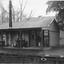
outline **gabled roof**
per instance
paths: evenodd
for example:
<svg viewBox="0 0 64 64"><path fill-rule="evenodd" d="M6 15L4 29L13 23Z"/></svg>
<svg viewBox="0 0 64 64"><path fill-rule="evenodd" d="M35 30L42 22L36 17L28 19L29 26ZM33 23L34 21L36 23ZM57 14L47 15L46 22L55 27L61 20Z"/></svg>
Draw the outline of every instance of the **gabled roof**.
<svg viewBox="0 0 64 64"><path fill-rule="evenodd" d="M19 22L12 22L12 29L25 28L37 28L48 27L48 26L54 18L55 17L43 17L41 18L34 18L27 20L26 20ZM4 22L6 23L1 23L0 25L0 29L9 29L9 22Z"/></svg>

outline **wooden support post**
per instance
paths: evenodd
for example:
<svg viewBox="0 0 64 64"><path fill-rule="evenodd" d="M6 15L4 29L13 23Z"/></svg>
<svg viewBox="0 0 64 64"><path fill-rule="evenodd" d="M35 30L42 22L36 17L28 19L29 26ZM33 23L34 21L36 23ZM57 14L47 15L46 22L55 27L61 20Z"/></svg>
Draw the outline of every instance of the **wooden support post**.
<svg viewBox="0 0 64 64"><path fill-rule="evenodd" d="M43 38L44 32L41 28L41 41L40 46L42 50L43 48L43 40L44 36Z"/></svg>
<svg viewBox="0 0 64 64"><path fill-rule="evenodd" d="M9 47L11 44L11 33L9 33Z"/></svg>
<svg viewBox="0 0 64 64"><path fill-rule="evenodd" d="M2 36L1 35L2 35L0 31L0 40L1 42L2 40Z"/></svg>
<svg viewBox="0 0 64 64"><path fill-rule="evenodd" d="M5 45L7 45L7 34L5 32Z"/></svg>
<svg viewBox="0 0 64 64"><path fill-rule="evenodd" d="M1 41L3 41L3 32L1 30Z"/></svg>
<svg viewBox="0 0 64 64"><path fill-rule="evenodd" d="M29 31L29 47L30 45L30 29Z"/></svg>
<svg viewBox="0 0 64 64"><path fill-rule="evenodd" d="M20 47L21 47L22 35L21 31L22 32L20 29Z"/></svg>

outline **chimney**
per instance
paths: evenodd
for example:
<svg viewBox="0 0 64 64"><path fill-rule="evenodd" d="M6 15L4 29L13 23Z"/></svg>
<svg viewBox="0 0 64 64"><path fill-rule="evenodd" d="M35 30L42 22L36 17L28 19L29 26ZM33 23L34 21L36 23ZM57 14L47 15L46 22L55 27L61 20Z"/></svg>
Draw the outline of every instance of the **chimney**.
<svg viewBox="0 0 64 64"><path fill-rule="evenodd" d="M9 0L9 27L12 27L12 4L11 0Z"/></svg>

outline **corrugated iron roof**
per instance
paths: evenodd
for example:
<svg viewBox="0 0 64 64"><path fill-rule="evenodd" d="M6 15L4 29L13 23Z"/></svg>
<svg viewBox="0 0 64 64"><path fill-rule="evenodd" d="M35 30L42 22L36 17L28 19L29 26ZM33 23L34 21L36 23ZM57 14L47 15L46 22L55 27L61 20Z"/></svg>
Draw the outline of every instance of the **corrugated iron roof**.
<svg viewBox="0 0 64 64"><path fill-rule="evenodd" d="M40 18L26 20L19 22L12 22L12 29L23 28L36 28L40 27L38 28L43 27L47 27L54 18L55 17L44 17L42 18L38 19ZM4 22L6 23L1 23L0 25L0 29L9 29L9 22Z"/></svg>

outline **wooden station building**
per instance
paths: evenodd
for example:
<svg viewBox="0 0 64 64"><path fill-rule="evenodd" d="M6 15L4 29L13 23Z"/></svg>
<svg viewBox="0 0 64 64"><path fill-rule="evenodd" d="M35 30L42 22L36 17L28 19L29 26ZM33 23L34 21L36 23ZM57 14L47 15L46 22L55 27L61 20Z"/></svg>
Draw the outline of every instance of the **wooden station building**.
<svg viewBox="0 0 64 64"><path fill-rule="evenodd" d="M19 47L23 47L24 44L23 44L22 40L25 40L26 44L26 47L40 47L40 48L44 47L59 46L59 28L56 22L53 18L54 17L44 17L42 18L38 19L40 18L34 19L26 20L19 22L12 22L12 27L9 27L9 23L7 22L0 24L0 41L4 41L5 42L5 46L10 46L11 47L19 45L17 46ZM18 39L19 42L17 42Z"/></svg>
<svg viewBox="0 0 64 64"><path fill-rule="evenodd" d="M42 17L27 19L20 22L12 22L12 15L11 2L10 0L9 9L10 7L9 12L9 22L0 23L0 61L2 63L14 63L29 64L41 64L39 63L44 64L58 64L62 63L63 64L64 62L64 47L60 47L60 33L58 25L55 19L53 18L55 17ZM2 45L4 46L1 47L1 45Z"/></svg>
<svg viewBox="0 0 64 64"><path fill-rule="evenodd" d="M56 47L60 46L59 39L60 38L59 35L59 28L57 23L54 18L55 17L44 17L42 18L34 18L27 20L29 19L19 22L12 22L12 27L9 27L9 22L7 22L0 24L0 42L3 42L4 44L3 48L0 49L1 50L0 55L1 53L1 57L0 61L1 60L0 62L13 62L11 63L15 62L19 63L21 62L22 64L25 63L30 63L34 64L33 63L37 64L38 62L38 64L43 63L53 63L53 64L57 63L56 60L57 58L58 60L59 62L59 60L58 58L60 57L55 57L59 55L56 55L56 56L52 53L58 54L56 53L55 52L55 47Z"/></svg>

